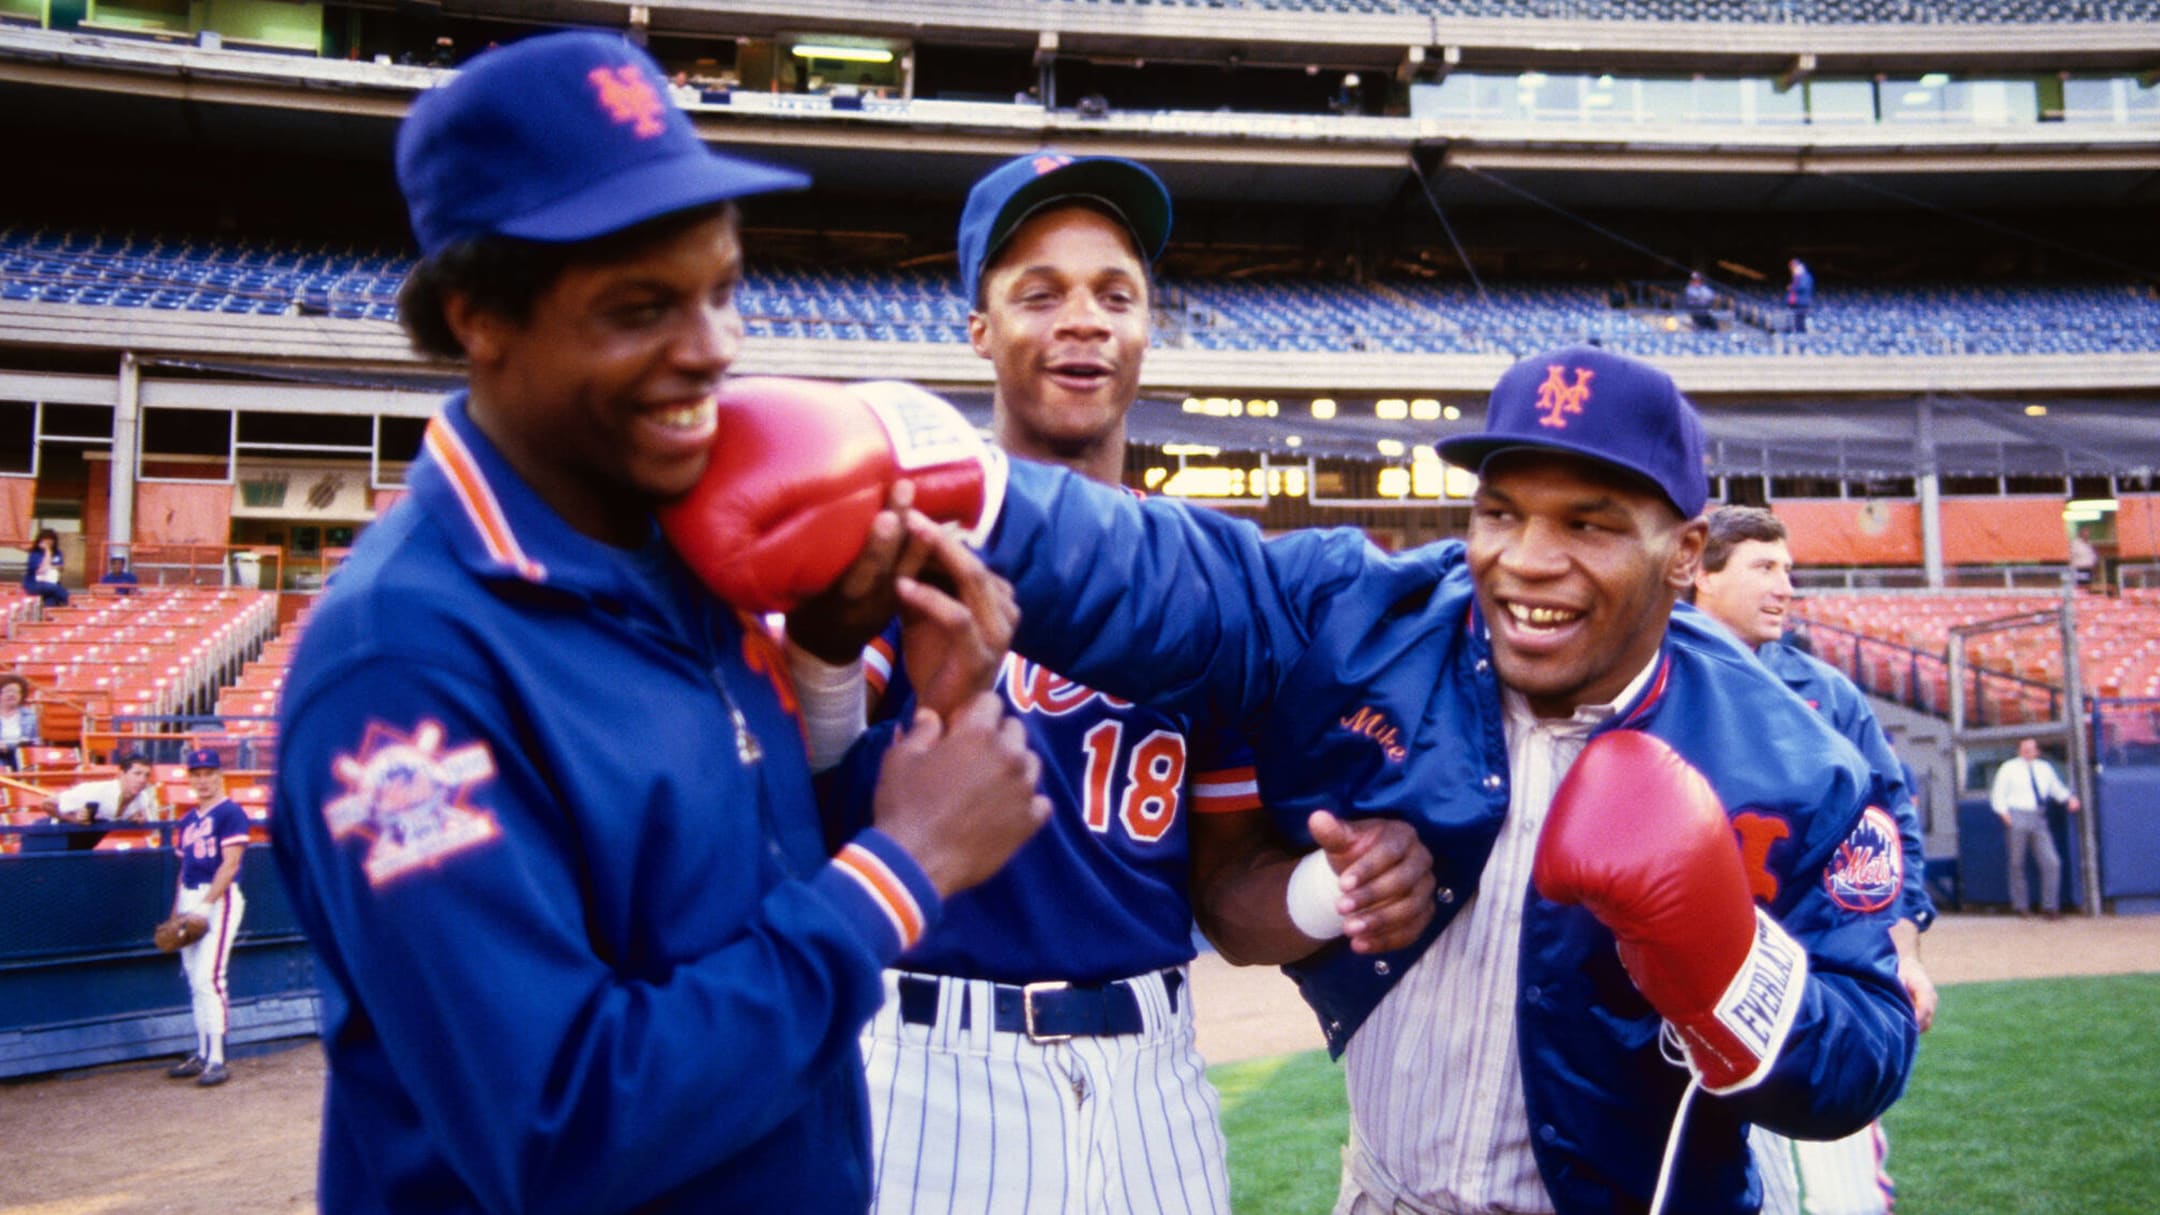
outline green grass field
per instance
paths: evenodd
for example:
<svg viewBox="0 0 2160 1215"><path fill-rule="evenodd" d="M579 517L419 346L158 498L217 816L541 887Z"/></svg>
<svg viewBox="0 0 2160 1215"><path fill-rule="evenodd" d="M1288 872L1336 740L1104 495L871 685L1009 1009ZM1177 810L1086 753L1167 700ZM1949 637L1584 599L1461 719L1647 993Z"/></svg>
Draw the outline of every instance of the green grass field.
<svg viewBox="0 0 2160 1215"><path fill-rule="evenodd" d="M2156 1215L2160 1210L2160 974L2117 977L1968 984L1944 988L1936 1027L1925 1036L1909 1091L1885 1119L1892 1147L1888 1166L1899 1187L1898 1215ZM1221 1093L1236 1215L1312 1215L1329 1210L1336 1192L1346 1115L1340 1070L1316 1052L1220 1066L1210 1073Z"/></svg>

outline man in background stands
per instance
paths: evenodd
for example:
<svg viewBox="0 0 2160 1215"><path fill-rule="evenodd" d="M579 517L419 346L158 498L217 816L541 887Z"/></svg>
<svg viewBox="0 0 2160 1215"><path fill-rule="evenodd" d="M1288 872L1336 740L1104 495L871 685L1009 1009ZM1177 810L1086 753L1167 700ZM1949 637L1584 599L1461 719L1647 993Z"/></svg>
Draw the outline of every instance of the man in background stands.
<svg viewBox="0 0 2160 1215"><path fill-rule="evenodd" d="M97 822L150 822L164 817L152 778L153 768L148 757L131 753L120 760L120 773L114 778L88 781L65 790L43 803L42 809L63 821L85 825Z"/></svg>
<svg viewBox="0 0 2160 1215"><path fill-rule="evenodd" d="M129 595L136 593L133 588L139 585L139 576L128 566L128 558L124 555L116 554L108 558L108 570L100 579L100 584L119 587L118 594Z"/></svg>
<svg viewBox="0 0 2160 1215"><path fill-rule="evenodd" d="M1694 328L1700 331L1713 332L1719 328L1712 311L1717 295L1700 272L1692 272L1683 293L1683 301L1690 314Z"/></svg>
<svg viewBox="0 0 2160 1215"><path fill-rule="evenodd" d="M1990 806L2004 824L2008 859L2008 884L2011 908L2020 918L2031 915L2025 872L2026 858L2029 850L2039 866L2041 913L2049 921L2060 918L2061 862L2048 826L2048 803L2061 802L2070 813L2078 813L2081 804L2047 760L2041 758L2037 739L2029 737L2019 740L2017 758L1998 767L1991 789Z"/></svg>
<svg viewBox="0 0 2160 1215"><path fill-rule="evenodd" d="M1803 333L1807 332L1807 315L1813 304L1815 287L1812 273L1800 259L1794 258L1788 263L1790 276L1786 296L1786 302L1791 315L1792 333Z"/></svg>

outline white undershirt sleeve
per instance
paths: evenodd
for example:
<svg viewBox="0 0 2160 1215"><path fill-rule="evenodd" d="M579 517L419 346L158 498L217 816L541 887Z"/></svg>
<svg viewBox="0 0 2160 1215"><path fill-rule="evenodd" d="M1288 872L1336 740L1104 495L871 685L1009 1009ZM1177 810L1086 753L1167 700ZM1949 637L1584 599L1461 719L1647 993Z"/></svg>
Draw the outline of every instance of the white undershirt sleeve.
<svg viewBox="0 0 2160 1215"><path fill-rule="evenodd" d="M805 725L811 770L819 773L835 765L866 727L867 695L861 659L835 666L824 662L791 642L784 647Z"/></svg>

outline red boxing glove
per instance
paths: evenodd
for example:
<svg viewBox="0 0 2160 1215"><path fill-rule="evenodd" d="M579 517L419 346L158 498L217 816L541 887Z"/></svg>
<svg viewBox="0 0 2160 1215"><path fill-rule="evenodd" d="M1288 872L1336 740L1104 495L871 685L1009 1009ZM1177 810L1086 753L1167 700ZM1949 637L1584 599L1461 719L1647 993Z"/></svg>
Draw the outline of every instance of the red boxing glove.
<svg viewBox="0 0 2160 1215"><path fill-rule="evenodd" d="M659 512L660 525L672 544L709 588L733 606L757 612L783 612L829 586L859 554L892 485L903 478L915 483L914 509L936 521L961 523L978 543L989 532L1002 492L1004 460L952 405L916 386L892 380L849 384L775 377L749 377L726 380L719 395L717 429L710 461L697 487Z"/></svg>
<svg viewBox="0 0 2160 1215"><path fill-rule="evenodd" d="M1615 935L1622 963L1640 991L1679 1035L1694 1073L1712 1093L1732 1093L1761 1083L1782 1047L1802 1000L1807 970L1805 952L1769 915L1754 905L1737 839L1715 792L1701 774L1664 742L1638 730L1614 730L1591 740L1556 791L1540 838L1532 877L1539 894L1554 902L1583 905Z"/></svg>

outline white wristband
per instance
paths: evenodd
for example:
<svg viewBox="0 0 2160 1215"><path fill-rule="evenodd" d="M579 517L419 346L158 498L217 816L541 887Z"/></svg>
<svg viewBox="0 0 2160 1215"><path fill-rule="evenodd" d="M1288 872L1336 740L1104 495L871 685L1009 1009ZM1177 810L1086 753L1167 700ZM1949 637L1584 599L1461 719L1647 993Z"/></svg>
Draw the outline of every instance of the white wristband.
<svg viewBox="0 0 2160 1215"><path fill-rule="evenodd" d="M860 658L837 666L824 662L792 642L786 646L788 664L804 722L810 766L817 773L837 764L858 735L865 729L867 692Z"/></svg>
<svg viewBox="0 0 2160 1215"><path fill-rule="evenodd" d="M1314 850L1301 859L1293 871L1286 888L1286 908L1292 922L1306 936L1323 941L1342 936L1345 924L1336 906L1342 894L1339 877L1330 864L1324 850Z"/></svg>

